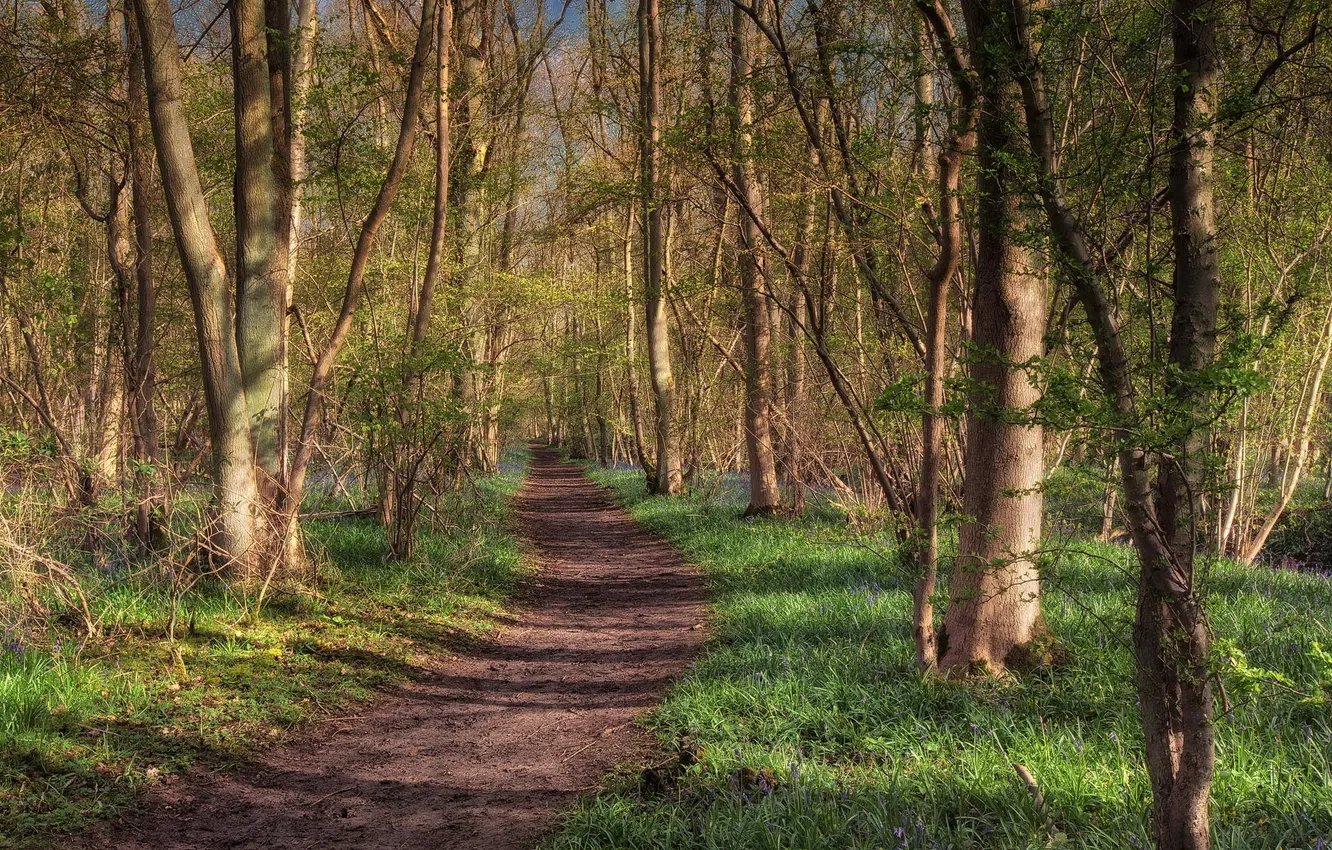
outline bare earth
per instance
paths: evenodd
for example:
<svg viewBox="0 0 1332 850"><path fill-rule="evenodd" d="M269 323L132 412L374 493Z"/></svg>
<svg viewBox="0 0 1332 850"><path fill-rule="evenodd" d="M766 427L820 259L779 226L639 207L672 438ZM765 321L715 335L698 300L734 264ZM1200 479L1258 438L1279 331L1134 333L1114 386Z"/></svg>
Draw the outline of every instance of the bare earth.
<svg viewBox="0 0 1332 850"><path fill-rule="evenodd" d="M703 641L704 597L700 578L670 546L638 526L574 465L559 462L552 451L539 448L517 506L523 535L543 566L517 622L494 641L434 666L420 678L361 710L362 718L278 749L236 772L193 775L155 791L142 814L93 834L84 847L135 850L298 848L389 850L529 848L558 825L559 818L614 765L649 758L651 738L631 722L657 700Z"/></svg>

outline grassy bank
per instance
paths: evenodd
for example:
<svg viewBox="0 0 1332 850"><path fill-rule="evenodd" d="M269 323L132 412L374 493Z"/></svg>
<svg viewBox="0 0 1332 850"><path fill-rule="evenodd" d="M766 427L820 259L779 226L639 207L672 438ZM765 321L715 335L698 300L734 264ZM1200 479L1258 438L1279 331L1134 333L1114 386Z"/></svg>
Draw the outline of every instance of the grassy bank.
<svg viewBox="0 0 1332 850"><path fill-rule="evenodd" d="M91 572L83 581L105 636L81 643L58 626L43 634L6 634L0 649L0 848L48 846L41 836L72 830L132 803L149 783L198 761L217 766L236 761L303 724L349 713L376 688L412 676L422 655L441 652L488 629L524 570L517 543L508 532L508 497L520 486L521 469L511 466L501 475L478 481L478 490L448 510L459 526L445 536L426 536L411 563L388 563L382 529L365 519L310 522L306 530L319 570L314 587L275 594L255 625L245 625L247 607L223 588L202 585L179 604L181 625L174 645L164 637L171 603L161 584L131 573Z"/></svg>
<svg viewBox="0 0 1332 850"><path fill-rule="evenodd" d="M668 751L682 735L702 745L702 760L665 785L630 779L575 811L551 848L948 848L1145 847L1148 797L1128 646L1133 580L1130 550L1084 542L1052 554L1045 570L1045 615L1071 656L1066 664L1012 681L963 686L923 678L911 665L909 578L892 558L847 538L843 522L830 511L795 520L742 521L734 494L713 500L646 498L634 472L595 472L646 525L664 535L705 570L713 603L715 636L708 650L650 720ZM1212 574L1210 603L1215 633L1234 647L1217 660L1230 709L1218 722L1218 769L1214 793L1215 846L1223 849L1332 847L1332 704L1325 690L1331 672L1314 644L1332 645L1332 585L1324 578L1217 564ZM1011 765L1025 764L1046 796L1048 823Z"/></svg>

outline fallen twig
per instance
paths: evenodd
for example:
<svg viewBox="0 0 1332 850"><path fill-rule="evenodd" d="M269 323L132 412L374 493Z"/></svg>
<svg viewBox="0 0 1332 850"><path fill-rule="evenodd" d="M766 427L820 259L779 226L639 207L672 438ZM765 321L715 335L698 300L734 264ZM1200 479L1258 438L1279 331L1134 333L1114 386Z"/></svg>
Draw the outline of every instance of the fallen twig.
<svg viewBox="0 0 1332 850"><path fill-rule="evenodd" d="M1017 763L1012 763L1013 768L1034 798L1034 805L1044 819L1049 836L1053 841L1056 831L1042 792L1032 774L1024 765Z"/></svg>
<svg viewBox="0 0 1332 850"><path fill-rule="evenodd" d="M356 786L350 786L329 793L312 802L301 804L306 807L312 807L332 797L345 792L354 790Z"/></svg>

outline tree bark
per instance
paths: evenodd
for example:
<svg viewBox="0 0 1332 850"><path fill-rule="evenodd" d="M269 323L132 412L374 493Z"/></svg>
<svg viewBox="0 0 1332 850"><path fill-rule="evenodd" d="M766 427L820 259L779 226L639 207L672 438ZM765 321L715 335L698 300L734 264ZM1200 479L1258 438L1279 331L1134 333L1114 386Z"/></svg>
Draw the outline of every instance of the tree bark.
<svg viewBox="0 0 1332 850"><path fill-rule="evenodd" d="M945 423L941 413L948 365L946 333L948 290L960 267L962 252L962 217L959 195L962 160L975 146L977 86L974 73L958 41L948 14L939 0L921 4L922 18L943 53L960 96L956 113L935 164L927 165L932 148L926 137L925 114L921 116L919 147L923 171L937 182L939 252L928 274L929 294L925 346L926 379L922 420L922 456L917 488L915 554L919 576L913 595L913 631L917 666L931 669L938 663L933 604L939 555L938 504ZM933 77L924 71L918 79L918 105L926 108L932 100ZM920 33L921 62L929 46L929 33Z"/></svg>
<svg viewBox="0 0 1332 850"><path fill-rule="evenodd" d="M130 380L127 388L136 456L141 462L156 467L160 465L160 433L156 411L156 381L154 328L156 313L156 294L154 281L150 185L152 162L143 134L147 107L144 86L144 68L132 3L127 11L131 17L127 31L129 66L127 135L128 139L130 200L134 234L135 328L132 360L126 373ZM137 476L142 492L136 509L135 532L140 546L154 547L156 524L154 509L161 504L159 480L162 470Z"/></svg>
<svg viewBox="0 0 1332 850"><path fill-rule="evenodd" d="M632 233L635 228L636 218L634 210L631 206L626 212L625 233L623 243L623 257L626 303L625 332L626 367L626 386L635 457L649 482L655 481L655 461L648 456L640 399L637 359L637 308L634 295Z"/></svg>
<svg viewBox="0 0 1332 850"><path fill-rule="evenodd" d="M280 27L281 21L266 21L264 0L235 0L230 4L235 98L235 142L236 294L235 313L236 337L261 500L261 525L276 519L285 468L281 424L284 418L285 354L289 212L274 166L279 156L273 116L285 113L282 105L274 103L269 53L269 27Z"/></svg>
<svg viewBox="0 0 1332 850"><path fill-rule="evenodd" d="M485 179L491 154L491 139L485 99L487 66L489 58L491 23L490 8L486 0L462 0L458 6L455 32L459 42L458 88L463 93L457 108L459 139L453 205L460 221L457 237L459 252L458 287L466 292L468 283L474 283L481 265L482 233L485 221L486 186ZM486 306L475 292L467 292L461 313L470 329L466 339L466 351L471 363L466 366L462 384L463 402L470 414L467 442L473 462L483 470L489 469L486 430L489 413L488 388L482 364L486 363L490 319L486 314Z"/></svg>
<svg viewBox="0 0 1332 850"><path fill-rule="evenodd" d="M1172 456L1161 457L1156 502L1160 526L1169 541L1169 560L1143 562L1139 581L1137 615L1133 634L1149 775L1153 789L1153 828L1160 850L1204 850L1211 844L1207 804L1215 763L1211 671L1207 668L1208 631L1195 586L1194 567L1206 474L1208 395L1196 389L1197 374L1214 359L1220 278L1217 253L1213 190L1217 82L1215 71L1216 10L1210 0L1174 0L1171 11L1175 69L1181 80L1175 89L1169 181L1171 217L1175 253L1173 283L1174 303L1166 388L1186 429Z"/></svg>
<svg viewBox="0 0 1332 850"><path fill-rule="evenodd" d="M130 120L129 134L131 201L134 226L136 298L137 307L134 358L133 409L144 460L156 466L160 465L160 432L156 411L156 377L154 327L156 319L156 296L153 265L153 240L150 197L151 159L143 134L147 108L142 57L136 28L134 32L129 76ZM159 497L160 483L145 482L146 493L137 511L136 528L140 540L152 543L155 523L153 509L162 502ZM153 479L160 479L160 471L154 470Z"/></svg>
<svg viewBox="0 0 1332 850"><path fill-rule="evenodd" d="M143 148L144 94L143 72L132 6L122 11L113 5L108 11L108 36L118 43L124 41L128 72L126 85L117 84L117 92L125 98L127 154L123 162L115 155L110 166L109 193L114 202L107 218L108 255L116 278L120 313L123 393L131 440L127 456L133 461L131 476L135 486L135 508L129 536L143 552L154 548L157 529L153 511L159 497L156 472L160 451L155 405L154 343L153 326L155 309L147 180L152 165Z"/></svg>
<svg viewBox="0 0 1332 850"><path fill-rule="evenodd" d="M299 0L297 16L297 29L290 71L289 168L291 191L287 275L289 291L298 271L300 234L303 220L303 181L306 177L306 136L304 129L307 112L307 100L312 75L313 57L319 22L315 0Z"/></svg>
<svg viewBox="0 0 1332 850"><path fill-rule="evenodd" d="M808 396L808 369L804 341L808 320L807 301L797 284L792 291L787 311L790 344L787 371L784 426L779 457L779 465L793 513L802 514L805 506L805 451ZM807 195L801 214L798 243L793 249L793 263L799 271L798 280L809 278L812 257L817 195L807 180L802 182L802 189ZM812 171L817 165L813 146L806 142L806 151Z"/></svg>
<svg viewBox="0 0 1332 850"><path fill-rule="evenodd" d="M663 204L659 187L661 119L659 108L660 96L661 31L658 0L640 0L638 12L641 140L640 145L642 190L644 211L643 262L646 336L655 411L656 458L653 491L663 495L678 495L684 490L678 431L674 422L675 384L671 368L668 317L663 280Z"/></svg>
<svg viewBox="0 0 1332 850"><path fill-rule="evenodd" d="M967 415L963 512L968 517L959 530L959 551L945 623L947 646L939 665L950 672L1002 671L1018 648L1032 641L1041 631L1039 581L1033 555L1040 544L1042 520L1043 434L1041 426L1026 421L1040 394L1023 364L1044 354L1046 299L1044 275L1036 252L1025 244L1026 215L1021 204L1019 164L1025 144L1013 119L1022 107L1017 85L1000 54L1012 21L1006 0L966 0L963 5L971 41L970 64L976 70L982 109L978 126L978 262L974 271L972 353L967 369L972 386Z"/></svg>
<svg viewBox="0 0 1332 850"><path fill-rule="evenodd" d="M215 554L232 574L245 582L254 578L255 506L258 493L252 453L248 412L231 308L227 271L209 219L205 196L198 173L183 100L183 70L171 8L168 0L134 0L142 47L149 109L170 219L186 276L195 322L212 446L217 514L216 528L211 536Z"/></svg>
<svg viewBox="0 0 1332 850"><path fill-rule="evenodd" d="M745 440L748 458L750 493L745 515L767 515L780 511L781 502L773 446L771 418L772 397L771 354L771 332L768 310L768 297L761 279L763 258L759 251L760 236L755 218L763 214L764 201L752 160L753 132L752 78L754 74L753 22L737 5L732 11L730 100L733 149L732 176L735 190L743 196L737 230L739 237L737 263L744 308L743 318L746 347Z"/></svg>

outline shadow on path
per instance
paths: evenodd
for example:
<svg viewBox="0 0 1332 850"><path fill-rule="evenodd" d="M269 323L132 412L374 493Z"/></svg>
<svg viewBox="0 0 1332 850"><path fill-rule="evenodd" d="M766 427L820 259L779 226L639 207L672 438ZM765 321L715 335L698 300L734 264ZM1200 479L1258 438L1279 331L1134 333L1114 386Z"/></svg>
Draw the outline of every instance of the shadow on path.
<svg viewBox="0 0 1332 850"><path fill-rule="evenodd" d="M90 850L268 850L300 848L382 850L438 848L502 850L532 846L613 764L645 758L652 741L630 721L654 704L703 641L704 596L701 579L671 547L636 524L574 465L560 462L552 450L536 447L528 479L516 502L523 537L542 563L517 622L493 641L472 646L465 655L439 663L429 674L362 709L361 717L275 751L235 772L192 775L155 792L141 815L93 833L82 845Z"/></svg>

